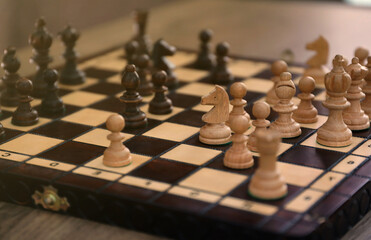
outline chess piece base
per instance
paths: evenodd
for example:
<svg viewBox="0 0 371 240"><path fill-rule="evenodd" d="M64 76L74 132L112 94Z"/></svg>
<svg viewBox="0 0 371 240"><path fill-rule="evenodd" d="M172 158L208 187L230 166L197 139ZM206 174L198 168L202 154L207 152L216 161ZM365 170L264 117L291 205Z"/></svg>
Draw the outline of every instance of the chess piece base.
<svg viewBox="0 0 371 240"><path fill-rule="evenodd" d="M350 130L364 130L369 128L370 126L370 120L368 116L364 114L360 114L360 116L359 117L355 117L350 115L347 118L347 114L343 114L343 119L345 124L347 125Z"/></svg>
<svg viewBox="0 0 371 240"><path fill-rule="evenodd" d="M81 84L85 82L85 75L82 71L78 70L73 72L65 71L62 70L60 78L60 82L61 84L70 85L77 85Z"/></svg>
<svg viewBox="0 0 371 240"><path fill-rule="evenodd" d="M276 121L270 125L270 128L274 129L279 132L281 133L281 137L284 138L293 138L297 137L301 135L301 131L300 124L296 122L286 123L280 123Z"/></svg>
<svg viewBox="0 0 371 240"><path fill-rule="evenodd" d="M286 196L288 191L287 189L287 185L284 180L282 176L280 176L277 172L274 174L264 172L257 170L255 174L252 178L248 189L248 193L252 196L259 199L268 200L273 200L280 199Z"/></svg>
<svg viewBox="0 0 371 240"><path fill-rule="evenodd" d="M146 127L148 122L146 117L145 113L141 112L142 113L137 115L131 116L126 114L122 114L122 115L125 119L125 125L127 129L131 128L133 129L138 128L142 128Z"/></svg>
<svg viewBox="0 0 371 240"><path fill-rule="evenodd" d="M210 145L222 145L231 142L231 129L223 123L219 124L217 124L207 123L207 124L203 126L200 130L200 132L199 139L202 143Z"/></svg>
<svg viewBox="0 0 371 240"><path fill-rule="evenodd" d="M317 135L317 137L316 142L320 144L325 146L334 147L344 147L350 145L352 142L352 133L350 129L348 128L344 129L344 131L341 131L327 130L322 127L318 130Z"/></svg>
<svg viewBox="0 0 371 240"><path fill-rule="evenodd" d="M246 169L252 167L254 164L252 153L246 149L244 152L237 151L233 151L233 150L231 147L226 153L223 161L224 165L225 166L234 169Z"/></svg>
<svg viewBox="0 0 371 240"><path fill-rule="evenodd" d="M35 110L33 110L27 114L17 115L15 111L15 113L12 118L12 124L19 126L30 126L38 123L39 120L37 111Z"/></svg>
<svg viewBox="0 0 371 240"><path fill-rule="evenodd" d="M130 152L126 147L125 151L117 153L118 152L114 152L107 149L104 153L103 162L104 165L110 167L121 167L130 165L132 162L132 158L130 154ZM109 159L111 160L106 160Z"/></svg>
<svg viewBox="0 0 371 240"><path fill-rule="evenodd" d="M171 100L169 99L166 100L168 101L158 102L152 101L149 103L149 107L148 112L154 114L159 115L163 115L171 113L173 109Z"/></svg>

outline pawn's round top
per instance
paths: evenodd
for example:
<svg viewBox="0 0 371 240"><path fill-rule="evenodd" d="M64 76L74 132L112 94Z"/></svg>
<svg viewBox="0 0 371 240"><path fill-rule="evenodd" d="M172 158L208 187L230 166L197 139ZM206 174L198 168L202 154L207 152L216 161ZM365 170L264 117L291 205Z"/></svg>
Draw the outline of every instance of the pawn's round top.
<svg viewBox="0 0 371 240"><path fill-rule="evenodd" d="M201 31L199 37L201 41L205 43L210 41L211 38L213 34L212 30L208 29L205 29Z"/></svg>
<svg viewBox="0 0 371 240"><path fill-rule="evenodd" d="M242 134L247 131L250 125L250 122L248 118L243 115L238 115L238 116L233 118L229 121L229 125L232 130L233 131L238 134Z"/></svg>
<svg viewBox="0 0 371 240"><path fill-rule="evenodd" d="M285 61L281 60L278 60L276 61L272 64L271 69L272 73L276 76L279 76L282 72L286 72L288 69L287 63Z"/></svg>
<svg viewBox="0 0 371 240"><path fill-rule="evenodd" d="M54 69L46 69L43 74L44 81L46 81L48 83L55 83L57 81L59 76L57 71Z"/></svg>
<svg viewBox="0 0 371 240"><path fill-rule="evenodd" d="M63 31L59 34L63 42L66 43L72 42L74 43L78 39L80 35L78 31L74 28L73 28L69 25L67 25Z"/></svg>
<svg viewBox="0 0 371 240"><path fill-rule="evenodd" d="M125 126L125 120L121 115L117 114L113 114L109 116L106 121L106 126L109 131L114 132L119 132L123 130Z"/></svg>
<svg viewBox="0 0 371 240"><path fill-rule="evenodd" d="M152 81L155 86L161 86L165 84L167 79L167 75L165 71L162 70L160 71L155 72L152 76Z"/></svg>
<svg viewBox="0 0 371 240"><path fill-rule="evenodd" d="M129 41L129 42L125 44L125 51L127 55L132 55L138 50L139 46L139 45L137 41Z"/></svg>
<svg viewBox="0 0 371 240"><path fill-rule="evenodd" d="M246 94L247 92L247 88L245 84L241 82L237 82L233 83L230 89L230 91L231 95L235 98L243 98Z"/></svg>
<svg viewBox="0 0 371 240"><path fill-rule="evenodd" d="M126 67L121 81L123 86L126 90L133 90L138 88L140 83L139 75L137 74L135 66L136 65L130 64L126 66Z"/></svg>
<svg viewBox="0 0 371 240"><path fill-rule="evenodd" d="M366 49L362 47L357 47L359 48L356 48L354 55L359 58L359 59L363 61L363 60L367 58L369 54L369 51Z"/></svg>
<svg viewBox="0 0 371 240"><path fill-rule="evenodd" d="M35 27L37 28L41 28L45 26L46 25L46 21L45 21L44 17L40 17L35 23Z"/></svg>
<svg viewBox="0 0 371 240"><path fill-rule="evenodd" d="M143 54L139 56L136 60L136 64L139 68L143 69L141 68L147 68L149 65L150 58L149 57L147 54Z"/></svg>
<svg viewBox="0 0 371 240"><path fill-rule="evenodd" d="M21 95L30 95L33 89L33 85L31 81L25 78L20 78L16 83L16 88Z"/></svg>
<svg viewBox="0 0 371 240"><path fill-rule="evenodd" d="M4 50L4 55L15 55L16 53L16 48L14 47L9 47L5 49Z"/></svg>
<svg viewBox="0 0 371 240"><path fill-rule="evenodd" d="M269 116L270 112L270 107L266 102L260 101L259 102L255 102L252 109L252 112L255 117L255 118L260 119L265 119Z"/></svg>
<svg viewBox="0 0 371 240"><path fill-rule="evenodd" d="M229 49L230 47L228 43L226 42L221 42L223 43L219 43L216 47L216 54L219 56L224 56L228 55Z"/></svg>
<svg viewBox="0 0 371 240"><path fill-rule="evenodd" d="M315 81L312 77L308 76L304 76L304 77L300 79L299 84L298 86L301 92L306 93L311 93L315 88Z"/></svg>
<svg viewBox="0 0 371 240"><path fill-rule="evenodd" d="M16 49L13 47L9 47L4 50L4 54L1 65L6 71L13 73L17 71L20 67L20 63L19 59L15 56L16 52Z"/></svg>

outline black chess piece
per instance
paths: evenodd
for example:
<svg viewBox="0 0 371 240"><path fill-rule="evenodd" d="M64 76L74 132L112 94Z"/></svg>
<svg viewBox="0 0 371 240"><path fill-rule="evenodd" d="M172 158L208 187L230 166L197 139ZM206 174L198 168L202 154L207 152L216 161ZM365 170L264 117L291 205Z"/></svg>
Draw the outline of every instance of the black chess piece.
<svg viewBox="0 0 371 240"><path fill-rule="evenodd" d="M167 78L166 72L164 71L158 71L152 75L152 81L154 85L154 90L155 94L154 98L150 101L149 106L149 112L153 114L161 115L171 113L173 109L172 102L165 94L166 90L167 92L167 87L163 85L165 85Z"/></svg>
<svg viewBox="0 0 371 240"><path fill-rule="evenodd" d="M122 96L120 97L120 101L124 103L124 110L122 115L125 119L126 124L126 128L139 128L147 126L147 119L145 113L140 110L139 105L142 101L142 98L137 91L140 83L139 77L136 71L135 65L127 65L123 74L121 83L122 87L126 90Z"/></svg>
<svg viewBox="0 0 371 240"><path fill-rule="evenodd" d="M215 56L210 50L211 43L210 45L210 43L213 33L210 29L205 29L200 32L199 37L201 42L200 47L200 51L194 64L194 67L205 70L211 70L215 65Z"/></svg>
<svg viewBox="0 0 371 240"><path fill-rule="evenodd" d="M166 56L172 56L176 53L176 49L175 47L170 45L165 41L163 39L159 39L154 45L152 55L153 67L155 71L163 70L165 71L167 75L167 79L166 86L170 88L171 89L175 88L178 84L178 80L176 76L172 70L176 67L171 62L166 59Z"/></svg>
<svg viewBox="0 0 371 240"><path fill-rule="evenodd" d="M16 49L12 47L8 48L4 50L4 55L2 61L1 66L5 71L5 73L2 79L4 83L5 87L1 94L1 105L9 107L13 107L18 106L19 102L19 96L16 87L16 82L21 78L18 74L17 71L19 70L20 66L20 62L18 58L16 56Z"/></svg>
<svg viewBox="0 0 371 240"><path fill-rule="evenodd" d="M150 59L148 55L146 54L142 54L136 58L136 65L138 68L137 72L139 76L140 80L140 84L138 90L139 94L142 96L148 96L152 94L153 92L153 85L150 79L148 78L150 77L149 70Z"/></svg>
<svg viewBox="0 0 371 240"><path fill-rule="evenodd" d="M36 31L30 35L29 40L29 44L32 45L34 55L30 58L31 62L37 63L37 70L36 74L32 80L33 86L33 96L38 97L43 97L46 92L46 83L43 79L43 73L47 68L49 63L52 62L52 58L49 55L49 49L52 43L52 35L48 32L44 18L39 18L36 22L35 27L36 25Z"/></svg>
<svg viewBox="0 0 371 240"><path fill-rule="evenodd" d="M63 31L59 33L59 36L65 45L66 49L63 55L65 59L65 66L61 69L60 82L67 85L76 85L81 84L85 82L85 74L77 68L76 58L77 60L78 55L74 49L76 42L80 35L78 31L74 28L69 25L68 24Z"/></svg>
<svg viewBox="0 0 371 240"><path fill-rule="evenodd" d="M59 76L57 71L52 69L46 69L43 76L47 84L47 91L42 101L41 108L42 112L47 114L50 115L59 115L64 113L65 109L65 107L62 100L61 99L58 95L58 90L57 81Z"/></svg>
<svg viewBox="0 0 371 240"><path fill-rule="evenodd" d="M146 33L146 29L148 16L148 11L144 10L137 10L135 13L135 28L137 31L136 36L135 34L134 40L138 42L138 50L137 54L139 55L144 54L150 54L152 49L151 48L151 41L149 37Z"/></svg>
<svg viewBox="0 0 371 240"><path fill-rule="evenodd" d="M20 126L28 126L36 124L39 120L38 116L38 112L34 109L32 108L30 102L34 99L29 95L31 94L33 89L33 85L31 81L27 79L21 78L16 83L16 88L20 96L19 100L19 104L16 110L13 114L12 119L12 124Z"/></svg>
<svg viewBox="0 0 371 240"><path fill-rule="evenodd" d="M232 82L234 78L227 66L227 65L229 61L229 57L227 56L229 51L229 44L226 42L221 42L223 43L219 43L216 47L216 51L217 61L216 65L211 72L210 77L212 83L217 84L226 85Z"/></svg>
<svg viewBox="0 0 371 240"><path fill-rule="evenodd" d="M137 56L137 51L138 53L139 46L137 41L129 41L129 42L125 44L125 55L127 60L127 64L135 64L135 60ZM123 71L124 73L125 69L125 67Z"/></svg>

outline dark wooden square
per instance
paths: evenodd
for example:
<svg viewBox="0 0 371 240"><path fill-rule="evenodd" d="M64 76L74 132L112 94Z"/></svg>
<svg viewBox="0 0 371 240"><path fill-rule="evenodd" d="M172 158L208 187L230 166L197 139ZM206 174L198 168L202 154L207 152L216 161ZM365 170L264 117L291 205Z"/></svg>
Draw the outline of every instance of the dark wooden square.
<svg viewBox="0 0 371 240"><path fill-rule="evenodd" d="M203 143L199 141L199 134L197 134L190 138L186 141L184 143L191 145L205 148L209 148L223 151L227 150L231 145L231 143L229 143L222 145L208 145Z"/></svg>
<svg viewBox="0 0 371 240"><path fill-rule="evenodd" d="M95 78L100 79L105 79L117 74L119 73L117 72L104 69L102 69L94 67L90 67L85 69L84 70L84 71L87 77Z"/></svg>
<svg viewBox="0 0 371 240"><path fill-rule="evenodd" d="M123 111L124 110L124 106L123 103L120 102L119 98L112 96L109 97L90 106L88 107L101 110L114 112L119 113Z"/></svg>
<svg viewBox="0 0 371 240"><path fill-rule="evenodd" d="M1 110L0 119L0 121L10 117L13 115L13 112L8 111L4 110Z"/></svg>
<svg viewBox="0 0 371 240"><path fill-rule="evenodd" d="M57 120L42 126L30 132L34 133L49 137L61 139L66 140L73 138L91 129L92 127L84 125L62 121L63 120Z"/></svg>
<svg viewBox="0 0 371 240"><path fill-rule="evenodd" d="M75 164L83 164L88 161L99 156L103 153L106 148L98 146L79 142L69 141L52 149L41 154L40 157L52 160Z"/></svg>
<svg viewBox="0 0 371 240"><path fill-rule="evenodd" d="M0 144L5 142L23 133L23 131L16 130L12 129L4 128L5 134L1 139L0 137Z"/></svg>
<svg viewBox="0 0 371 240"><path fill-rule="evenodd" d="M172 100L173 106L174 106L182 108L189 108L194 106L200 103L201 99L200 97L188 95L173 92L168 95L168 97Z"/></svg>
<svg viewBox="0 0 371 240"><path fill-rule="evenodd" d="M129 175L160 181L174 184L176 182L180 179L184 177L197 168L197 167L192 165L186 164L179 162L171 161L158 158L160 159L155 159L141 167L137 169Z"/></svg>
<svg viewBox="0 0 371 240"><path fill-rule="evenodd" d="M123 91L121 85L113 83L105 82L100 82L98 83L87 87L81 90L84 91L91 92L100 94L109 95L114 95Z"/></svg>
<svg viewBox="0 0 371 240"><path fill-rule="evenodd" d="M175 146L177 143L175 142L162 139L153 138L144 136L135 136L127 141L125 144L130 150L131 152L149 156L156 156L165 151Z"/></svg>
<svg viewBox="0 0 371 240"><path fill-rule="evenodd" d="M63 117L78 111L79 110L83 109L82 108L77 106L65 104L65 112L63 113L53 114L47 113L43 111L42 110L41 105L36 106L35 109L38 111L39 117L50 118L55 119Z"/></svg>
<svg viewBox="0 0 371 240"><path fill-rule="evenodd" d="M224 165L223 161L225 154L221 154L215 158L212 162L207 165L207 167L221 170L231 172L233 172L250 176L251 175L256 171L258 164L258 157L253 156L254 160L254 166L250 168L246 169L232 169L225 166Z"/></svg>
<svg viewBox="0 0 371 240"><path fill-rule="evenodd" d="M297 137L293 138L282 138L282 142L292 144L300 143L301 142L305 139L310 135L313 133L314 133L315 129L310 129L302 127L301 129L302 131L301 135Z"/></svg>
<svg viewBox="0 0 371 240"><path fill-rule="evenodd" d="M206 124L202 121L202 117L205 113L203 112L190 110L186 110L174 116L167 120L167 122L171 122L180 124L189 125L187 126L201 127Z"/></svg>

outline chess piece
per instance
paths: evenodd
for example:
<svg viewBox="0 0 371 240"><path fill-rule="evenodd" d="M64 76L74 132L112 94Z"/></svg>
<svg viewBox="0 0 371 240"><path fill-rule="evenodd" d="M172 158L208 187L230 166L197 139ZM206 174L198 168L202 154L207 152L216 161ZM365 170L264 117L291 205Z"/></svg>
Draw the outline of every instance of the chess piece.
<svg viewBox="0 0 371 240"><path fill-rule="evenodd" d="M279 100L277 96L276 95L275 91L277 84L280 80L280 77L281 73L286 72L287 72L288 68L287 64L285 61L281 60L278 60L274 62L271 67L271 72L272 72L274 76L271 79L274 84L271 89L267 92L266 98L266 102L271 105L273 105L277 104Z"/></svg>
<svg viewBox="0 0 371 240"><path fill-rule="evenodd" d="M139 76L140 80L140 84L138 90L139 94L142 96L148 96L152 95L153 91L153 83L150 81L149 76L149 67L150 59L148 55L146 54L142 54L136 58L136 65L138 68L137 72Z"/></svg>
<svg viewBox="0 0 371 240"><path fill-rule="evenodd" d="M346 93L349 88L351 84L351 78L348 73L346 73L343 67L343 57L340 55L336 55L333 61L333 69L329 73L325 75L325 85L328 97L326 99L323 103L323 106L329 109L329 113L327 121L318 129L317 134L317 142L320 144L331 147L342 147L350 145L352 142L352 133L345 123L344 124L342 113L344 109L348 108L350 104L345 97Z"/></svg>
<svg viewBox="0 0 371 240"><path fill-rule="evenodd" d="M152 81L154 85L154 90L155 94L153 99L150 102L148 111L153 114L160 115L167 114L171 113L173 109L172 102L166 95L165 92L167 91L167 87L163 85L165 85L167 78L166 72L164 71L158 71L152 75Z"/></svg>
<svg viewBox="0 0 371 240"><path fill-rule="evenodd" d="M137 32L136 33L133 40L135 40L138 44L138 49L137 53L138 55L145 54L149 55L151 52L151 41L149 37L146 33L146 29L148 16L148 11L142 10L137 10L134 15L135 15L135 25L134 25Z"/></svg>
<svg viewBox="0 0 371 240"><path fill-rule="evenodd" d="M112 132L106 137L110 142L109 147L104 151L103 158L103 164L109 167L119 167L126 166L132 163L132 159L131 155L130 150L123 145L123 141L125 137L121 131L125 128L125 120L121 115L117 114L112 114L114 115L109 116L106 122L107 129Z"/></svg>
<svg viewBox="0 0 371 240"><path fill-rule="evenodd" d="M65 107L62 100L61 99L58 95L58 88L57 84L58 76L58 72L55 70L51 69L47 69L44 73L44 81L46 81L47 85L47 90L45 95L42 101L41 108L42 111L47 114L54 115L59 115L64 113L65 109Z"/></svg>
<svg viewBox="0 0 371 240"><path fill-rule="evenodd" d="M16 83L16 88L20 96L19 100L19 104L16 110L13 114L12 119L12 124L19 126L28 126L36 124L39 120L38 116L38 112L34 109L32 108L30 102L34 99L29 95L31 94L33 89L33 85L31 81L30 80L21 78Z"/></svg>
<svg viewBox="0 0 371 240"><path fill-rule="evenodd" d="M270 125L270 129L271 128L281 133L281 138L293 138L299 136L301 133L300 125L292 118L292 112L296 110L297 108L291 100L295 94L296 90L295 86L291 78L292 78L291 73L285 72L280 75L280 82L277 83L276 92L277 97L279 98L279 102L273 106L273 110L279 114L278 118Z"/></svg>
<svg viewBox="0 0 371 240"><path fill-rule="evenodd" d="M352 82L351 80L351 85L347 92L345 96L350 103L350 107L343 110L343 118L344 122L350 130L362 130L370 128L370 121L368 115L367 116L361 108L360 102L366 95L362 92L361 87L363 80L368 73L368 69L359 63L359 59L356 57L354 57L351 64L344 70L350 75Z"/></svg>
<svg viewBox="0 0 371 240"><path fill-rule="evenodd" d="M16 82L21 78L17 73L20 67L20 63L19 59L15 56L16 52L16 48L11 47L4 50L4 55L2 60L1 67L4 69L5 73L2 79L5 85L5 87L1 94L1 105L9 107L13 107L18 106L19 100L19 96L15 86L16 86Z"/></svg>
<svg viewBox="0 0 371 240"><path fill-rule="evenodd" d="M238 115L230 120L230 127L234 133L231 139L233 143L226 153L223 161L225 166L230 168L237 169L244 169L252 167L254 164L254 162L252 154L246 146L246 144L248 137L244 134L250 126L250 120L243 115Z"/></svg>
<svg viewBox="0 0 371 240"><path fill-rule="evenodd" d="M216 85L214 90L207 95L202 97L201 102L202 105L214 105L214 107L208 112L202 116L202 121L206 123L200 130L199 140L203 143L211 145L220 145L225 144L230 142L231 133L231 129L227 126L225 124L229 117L229 100L228 95L224 88L220 86Z"/></svg>
<svg viewBox="0 0 371 240"><path fill-rule="evenodd" d="M139 128L147 126L147 119L145 113L140 110L139 105L142 101L142 98L137 91L138 86L139 88L140 81L134 65L127 65L124 73L122 77L121 83L122 87L126 90L120 98L120 101L124 103L124 110L122 115L125 119L127 129L128 128Z"/></svg>
<svg viewBox="0 0 371 240"><path fill-rule="evenodd" d="M221 84L226 85L230 83L234 80L234 78L229 70L227 66L229 59L228 54L230 46L227 42L221 42L223 43L219 43L216 47L216 57L217 55L216 65L212 70L210 76L211 82L215 84Z"/></svg>
<svg viewBox="0 0 371 240"><path fill-rule="evenodd" d="M175 88L178 84L178 80L173 70L176 67L171 62L166 59L166 56L172 56L176 53L176 49L175 47L170 45L165 41L163 39L159 39L154 45L152 55L153 66L155 70L156 71L160 70L164 70L165 71L167 75L167 79L166 86L170 88L170 89Z"/></svg>
<svg viewBox="0 0 371 240"><path fill-rule="evenodd" d="M323 84L324 82L324 78L325 74L330 71L324 66L327 64L329 51L329 45L327 41L323 36L319 36L316 40L312 42L307 44L306 47L307 50L312 50L316 51L316 54L310 58L307 62L308 67L304 72L304 76L310 76L314 78L317 85L318 84Z"/></svg>
<svg viewBox="0 0 371 240"><path fill-rule="evenodd" d="M369 71L364 80L365 80L365 84L362 88L362 90L365 95L365 97L361 104L361 108L369 117L371 121L371 57L369 57L367 58L368 62L366 66L367 67Z"/></svg>
<svg viewBox="0 0 371 240"><path fill-rule="evenodd" d="M365 66L366 64L366 60L369 55L369 53L368 49L361 47L357 47L359 48L356 48L354 53L355 57L356 57L360 60L359 61L360 64Z"/></svg>
<svg viewBox="0 0 371 240"><path fill-rule="evenodd" d="M233 106L232 110L229 115L229 119L227 123L225 124L229 125L229 123L232 119L241 115L246 117L248 120L249 124L248 125L248 129L251 125L250 118L249 114L245 111L244 107L246 106L247 102L242 98L246 95L247 91L247 88L245 84L241 82L236 82L232 84L230 89L230 93L233 98L229 103Z"/></svg>
<svg viewBox="0 0 371 240"><path fill-rule="evenodd" d="M269 116L270 112L270 106L265 102L259 101L261 102L255 102L252 109L253 116L257 119L253 120L252 123L255 127L255 131L250 134L247 144L247 146L251 151L258 152L257 141L257 134L261 131L268 128L270 124L270 121L265 119Z"/></svg>
<svg viewBox="0 0 371 240"><path fill-rule="evenodd" d="M139 46L138 42L134 41L129 41L129 42L125 44L125 55L127 60L127 64L135 64L136 59ZM126 69L122 70L125 71L125 70Z"/></svg>
<svg viewBox="0 0 371 240"><path fill-rule="evenodd" d="M67 85L76 85L81 84L85 82L85 75L82 71L77 68L76 60L78 55L74 49L76 42L80 36L79 32L74 28L73 29L69 24L63 31L59 33L59 36L65 45L66 49L63 55L65 59L65 66L61 69L60 82Z"/></svg>
<svg viewBox="0 0 371 240"><path fill-rule="evenodd" d="M39 18L36 22L35 27L36 25L36 31L30 35L29 40L29 44L31 44L33 48L34 55L31 57L30 61L37 64L37 70L36 74L32 80L33 86L33 96L42 98L45 94L47 85L43 78L43 73L47 68L49 63L52 62L52 58L49 55L49 49L52 43L52 35L50 34L45 26L46 24L44 18Z"/></svg>
<svg viewBox="0 0 371 240"><path fill-rule="evenodd" d="M317 109L313 106L312 101L314 99L314 95L312 93L315 88L315 81L312 77L308 76L305 76L300 79L299 84L298 86L301 92L301 93L298 94L298 98L301 100L299 104L297 109L293 112L293 118L296 122L305 124L314 123L318 121L317 113L318 115L318 113Z"/></svg>
<svg viewBox="0 0 371 240"><path fill-rule="evenodd" d="M248 189L248 193L252 196L259 199L268 200L273 200L280 199L286 196L288 192L287 184L277 168L277 154L281 140L279 132L270 129L260 131L257 135L258 144L258 148L260 155L259 161L259 165L255 173L252 177Z"/></svg>
<svg viewBox="0 0 371 240"><path fill-rule="evenodd" d="M210 29L205 29L200 32L199 37L201 42L200 46L200 50L198 54L197 58L194 64L195 67L199 69L207 70L211 70L215 65L215 56L210 50L210 43L213 33Z"/></svg>

